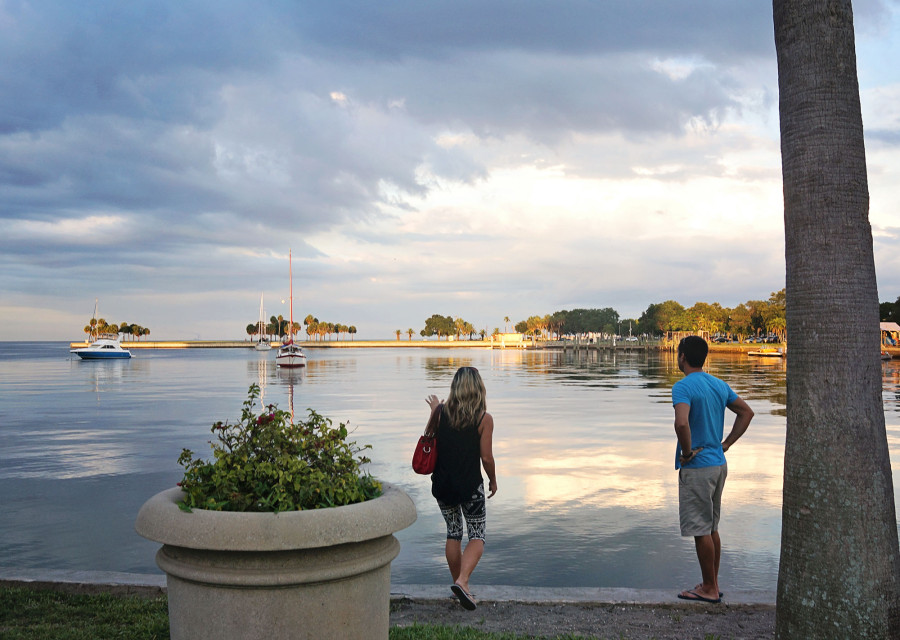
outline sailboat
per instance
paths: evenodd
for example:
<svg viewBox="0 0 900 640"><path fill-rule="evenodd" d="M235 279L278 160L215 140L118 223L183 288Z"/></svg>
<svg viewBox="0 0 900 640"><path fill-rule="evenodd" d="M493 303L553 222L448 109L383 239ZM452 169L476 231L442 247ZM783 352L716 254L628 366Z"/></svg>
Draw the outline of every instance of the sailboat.
<svg viewBox="0 0 900 640"><path fill-rule="evenodd" d="M295 344L293 340L293 306L292 283L292 260L291 253L289 250L290 297L290 323L288 326L288 340L280 347L276 357L276 362L277 366L288 368L302 367L306 365L306 356L299 345Z"/></svg>
<svg viewBox="0 0 900 640"><path fill-rule="evenodd" d="M259 335L259 340L254 348L258 351L270 351L271 346L267 339L264 336L266 332L266 327L264 310L263 299L263 294L261 294L260 309L260 315L258 323Z"/></svg>

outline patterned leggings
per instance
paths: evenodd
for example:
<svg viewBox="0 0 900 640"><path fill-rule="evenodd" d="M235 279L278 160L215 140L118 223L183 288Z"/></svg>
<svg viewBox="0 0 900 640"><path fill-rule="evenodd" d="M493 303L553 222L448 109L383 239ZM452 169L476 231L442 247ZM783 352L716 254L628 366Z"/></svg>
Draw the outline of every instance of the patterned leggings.
<svg viewBox="0 0 900 640"><path fill-rule="evenodd" d="M485 541L486 517L486 511L484 487L481 483L469 501L456 505L450 505L437 501L447 526L447 539L462 540L463 530L462 526L463 518L465 519L469 541L474 540Z"/></svg>

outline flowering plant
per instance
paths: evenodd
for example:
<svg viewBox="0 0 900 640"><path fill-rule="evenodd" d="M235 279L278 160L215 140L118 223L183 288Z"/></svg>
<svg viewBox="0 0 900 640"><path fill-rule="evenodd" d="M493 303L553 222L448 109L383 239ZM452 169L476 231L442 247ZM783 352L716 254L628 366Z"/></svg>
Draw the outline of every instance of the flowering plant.
<svg viewBox="0 0 900 640"><path fill-rule="evenodd" d="M273 404L267 405L258 415L253 411L261 392L259 386L253 383L244 403L240 421L236 424L217 422L210 429L219 442L211 442L214 461L204 461L195 457L192 451L184 449L177 461L186 469L181 485L186 497L178 504L185 511L197 508L210 510L272 512L314 509L362 502L381 495L381 484L359 468L371 460L358 454L372 445L359 446L346 440L348 432L345 422L334 428L331 421L309 408L308 420L293 423L291 413L279 409Z"/></svg>

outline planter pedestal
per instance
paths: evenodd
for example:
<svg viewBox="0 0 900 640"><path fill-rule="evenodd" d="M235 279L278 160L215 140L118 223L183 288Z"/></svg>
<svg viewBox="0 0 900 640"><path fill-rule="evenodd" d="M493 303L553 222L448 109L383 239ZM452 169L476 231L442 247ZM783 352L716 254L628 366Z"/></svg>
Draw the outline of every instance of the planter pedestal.
<svg viewBox="0 0 900 640"><path fill-rule="evenodd" d="M178 487L155 495L140 510L135 527L140 535L163 544L155 559L167 576L171 639L175 640L247 640L388 638L390 595L390 562L398 555L400 544L392 534L412 524L417 516L411 499L396 487L383 482L384 495L364 503L317 510L277 513L241 513L198 510L182 512L177 505L183 494Z"/></svg>

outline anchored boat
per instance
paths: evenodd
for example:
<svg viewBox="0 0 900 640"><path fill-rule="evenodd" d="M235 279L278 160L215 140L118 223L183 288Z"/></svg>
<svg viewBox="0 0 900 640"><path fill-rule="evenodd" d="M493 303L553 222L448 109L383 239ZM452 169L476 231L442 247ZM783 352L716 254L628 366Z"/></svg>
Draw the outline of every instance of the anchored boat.
<svg viewBox="0 0 900 640"><path fill-rule="evenodd" d="M292 258L289 250L290 302L290 323L288 326L288 340L280 347L276 357L276 364L280 367L291 368L302 367L306 365L307 358L301 347L293 342L293 307L292 284Z"/></svg>
<svg viewBox="0 0 900 640"><path fill-rule="evenodd" d="M118 335L112 334L101 334L97 339L91 342L89 346L69 350L71 353L77 355L82 359L125 359L133 357L131 352L121 346Z"/></svg>

